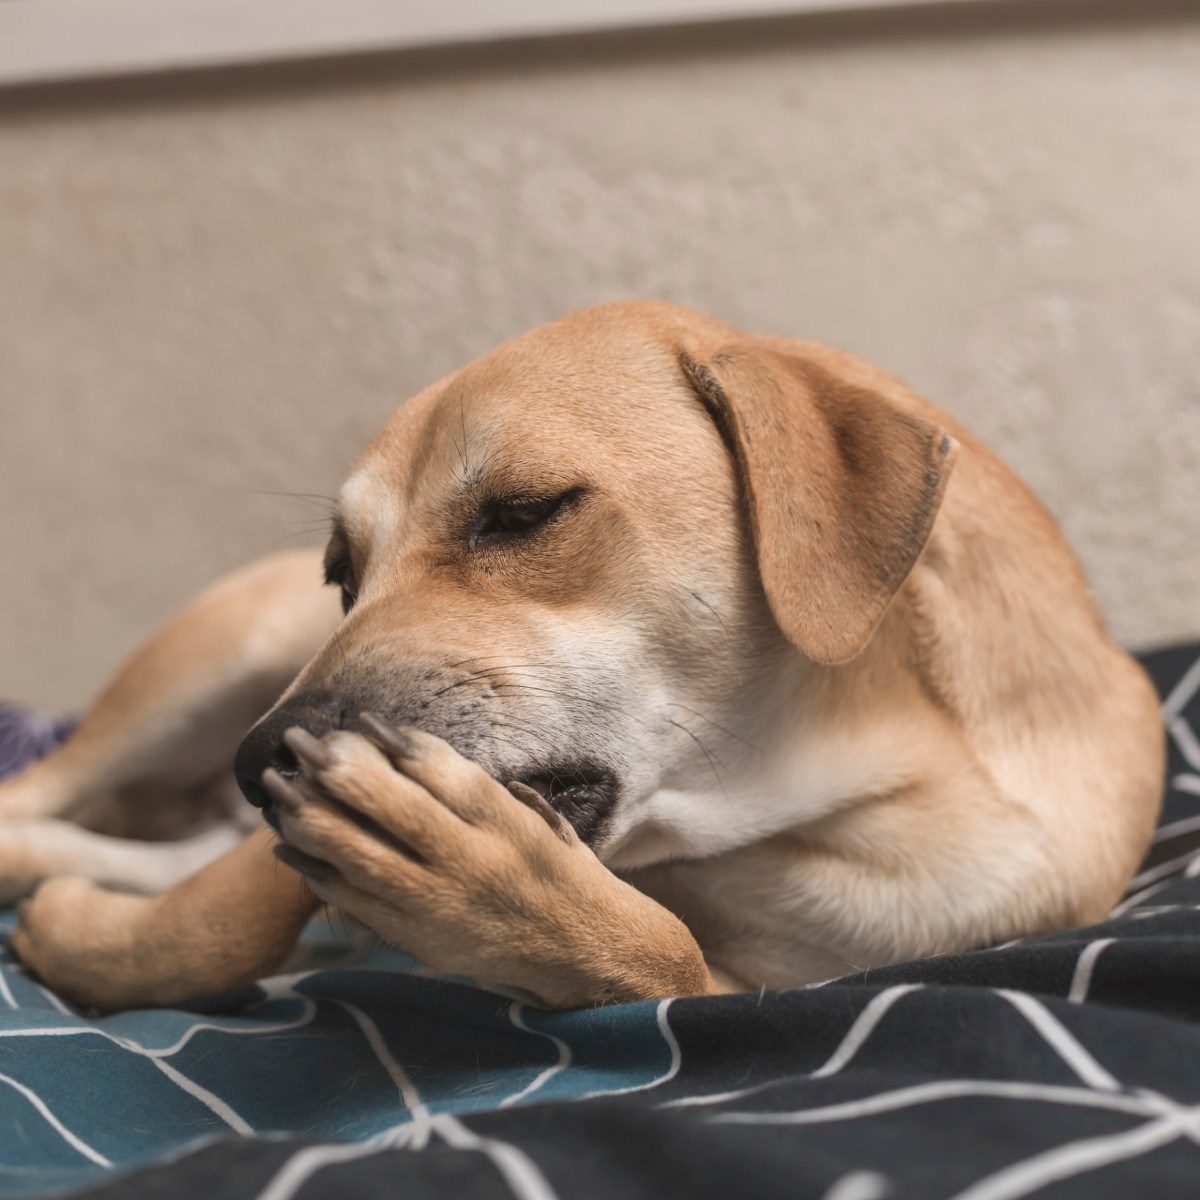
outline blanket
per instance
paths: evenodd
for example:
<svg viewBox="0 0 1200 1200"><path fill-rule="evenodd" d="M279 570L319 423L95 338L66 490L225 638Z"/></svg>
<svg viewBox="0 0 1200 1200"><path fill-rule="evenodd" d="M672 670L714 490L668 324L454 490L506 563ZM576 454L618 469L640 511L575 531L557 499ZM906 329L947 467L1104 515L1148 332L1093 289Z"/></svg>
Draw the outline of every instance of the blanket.
<svg viewBox="0 0 1200 1200"><path fill-rule="evenodd" d="M318 920L283 975L188 1010L143 1011L98 1018L75 1010L26 974L5 948L0 965L0 1192L17 1198L78 1191L93 1199L339 1200L343 1197L575 1198L750 1195L847 1200L912 1197L964 1200L1125 1200L1200 1194L1200 645L1144 656L1161 692L1170 746L1169 787L1154 847L1125 900L1101 925L866 972L808 988L549 1013L459 979L439 977L366 933ZM0 943L14 920L0 915Z"/></svg>

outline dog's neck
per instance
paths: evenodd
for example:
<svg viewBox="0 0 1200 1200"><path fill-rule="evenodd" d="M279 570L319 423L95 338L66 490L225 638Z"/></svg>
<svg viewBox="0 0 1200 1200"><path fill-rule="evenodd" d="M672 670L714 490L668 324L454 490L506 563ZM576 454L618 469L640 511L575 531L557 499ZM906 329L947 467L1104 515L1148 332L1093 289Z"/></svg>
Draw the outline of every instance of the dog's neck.
<svg viewBox="0 0 1200 1200"><path fill-rule="evenodd" d="M921 734L928 726L930 703L913 667L908 620L900 611L887 616L864 653L850 663L832 667L816 664L787 647L770 667L756 673L720 712L704 720L703 745L682 769L668 773L653 794L629 804L622 826L601 855L613 869L629 870L667 861L706 859L802 828L872 797L890 794L921 776L927 751Z"/></svg>

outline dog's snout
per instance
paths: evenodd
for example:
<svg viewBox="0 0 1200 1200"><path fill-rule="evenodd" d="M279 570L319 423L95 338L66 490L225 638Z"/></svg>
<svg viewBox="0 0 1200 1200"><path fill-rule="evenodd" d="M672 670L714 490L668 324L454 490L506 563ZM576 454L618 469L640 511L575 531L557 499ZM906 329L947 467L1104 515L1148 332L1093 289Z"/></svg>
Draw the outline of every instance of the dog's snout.
<svg viewBox="0 0 1200 1200"><path fill-rule="evenodd" d="M234 770L237 783L247 801L267 812L271 806L272 801L260 782L266 768L274 768L286 777L297 774L298 765L294 756L282 740L285 730L297 725L318 737L347 725L347 712L344 701L340 698L308 695L296 697L265 717L245 736L235 756Z"/></svg>

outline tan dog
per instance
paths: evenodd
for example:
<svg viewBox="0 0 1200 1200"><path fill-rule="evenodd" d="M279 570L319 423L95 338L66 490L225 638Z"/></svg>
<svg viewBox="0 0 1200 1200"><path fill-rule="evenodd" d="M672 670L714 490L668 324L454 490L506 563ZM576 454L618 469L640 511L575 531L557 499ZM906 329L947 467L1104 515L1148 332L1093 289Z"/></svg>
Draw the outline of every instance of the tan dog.
<svg viewBox="0 0 1200 1200"><path fill-rule="evenodd" d="M157 897L119 894L77 877L45 883L25 907L13 945L44 981L97 1007L173 1002L248 980L280 964L315 903L305 886L436 967L523 989L551 1007L803 982L1100 919L1116 901L1147 846L1160 798L1164 749L1156 699L1142 671L1107 638L1074 558L1048 515L1009 471L950 419L871 366L820 345L749 335L666 303L623 303L581 312L516 339L408 401L369 446L342 492L325 570L345 601L343 621L309 554L266 561L216 586L126 666L63 749L0 790L0 874L13 894L63 872L126 888L165 889L233 840L227 827L168 844L121 842L95 830L136 829L138 817L219 793L241 733L273 702L237 754L239 782L279 832L278 867L264 830Z"/></svg>

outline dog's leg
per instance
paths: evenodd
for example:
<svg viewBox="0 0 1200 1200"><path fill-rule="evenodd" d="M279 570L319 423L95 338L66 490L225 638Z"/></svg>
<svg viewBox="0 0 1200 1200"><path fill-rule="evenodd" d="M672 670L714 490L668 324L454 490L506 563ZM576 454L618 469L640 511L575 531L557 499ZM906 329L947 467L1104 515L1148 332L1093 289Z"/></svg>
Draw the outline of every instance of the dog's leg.
<svg viewBox="0 0 1200 1200"><path fill-rule="evenodd" d="M81 878L58 878L45 883L23 906L11 946L23 962L54 991L82 1005L105 1010L146 1006L166 1006L245 984L276 970L287 957L301 929L316 907L316 900L297 874L278 863L271 852L273 833L263 829L174 889L154 897L133 896L105 890Z"/></svg>
<svg viewBox="0 0 1200 1200"><path fill-rule="evenodd" d="M693 937L675 916L613 875L539 794L518 784L511 792L437 737L414 730L394 731L366 718L363 727L376 743L340 730L319 740L292 730L286 740L305 768L305 779L293 783L268 770L263 781L277 805L281 827L280 858L302 872L317 893L433 967L523 989L551 1008L572 1008L612 1002L719 990Z"/></svg>
<svg viewBox="0 0 1200 1200"><path fill-rule="evenodd" d="M88 810L111 800L145 806L201 789L228 772L239 739L329 636L341 614L333 590L322 587L319 553L306 551L264 559L218 582L132 656L98 698L72 736L53 754L0 786L0 820L67 816L87 821Z"/></svg>
<svg viewBox="0 0 1200 1200"><path fill-rule="evenodd" d="M32 891L43 880L62 875L86 877L99 884L140 893L158 893L178 884L243 841L244 832L227 821L204 832L177 841L149 842L106 836L62 820L18 820L0 824L0 905L7 905Z"/></svg>

